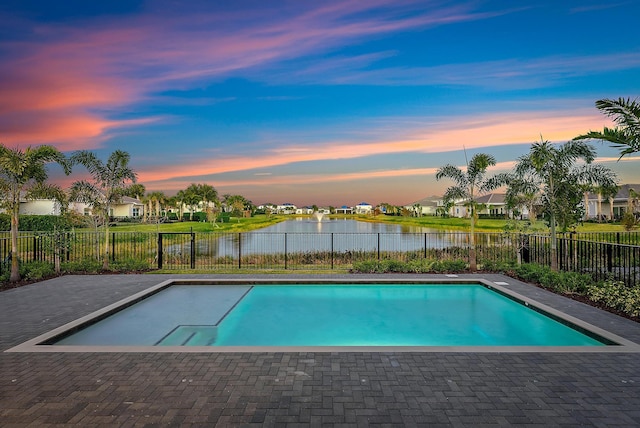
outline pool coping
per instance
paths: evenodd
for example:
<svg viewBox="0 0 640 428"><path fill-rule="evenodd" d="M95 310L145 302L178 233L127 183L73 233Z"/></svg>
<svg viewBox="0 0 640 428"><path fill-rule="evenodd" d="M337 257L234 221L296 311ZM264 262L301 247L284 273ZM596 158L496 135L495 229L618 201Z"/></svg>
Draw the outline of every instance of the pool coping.
<svg viewBox="0 0 640 428"><path fill-rule="evenodd" d="M106 317L143 299L175 284L187 285L252 285L269 284L273 285L318 284L360 284L371 283L371 278L335 279L301 279L297 278L259 279L168 279L119 301L56 328L4 351L8 353L24 352L31 353L59 352L64 353L84 353L88 352L105 353L115 352L130 353L228 353L247 352L251 353L278 352L329 352L333 353L360 352L427 352L520 353L525 352L548 353L640 353L640 345L627 339L504 287L507 283L479 278L468 277L460 278L454 275L443 278L415 279L379 278L374 281L379 284L480 284L561 322L571 325L589 335L595 335L613 344L602 346L216 346L114 346L52 345L46 344L83 327Z"/></svg>

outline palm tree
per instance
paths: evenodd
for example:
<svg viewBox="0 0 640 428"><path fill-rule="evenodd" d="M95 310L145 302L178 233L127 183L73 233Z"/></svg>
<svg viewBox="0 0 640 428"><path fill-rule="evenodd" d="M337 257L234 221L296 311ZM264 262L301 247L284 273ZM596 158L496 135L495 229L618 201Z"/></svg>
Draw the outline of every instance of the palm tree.
<svg viewBox="0 0 640 428"><path fill-rule="evenodd" d="M62 166L66 175L71 174L71 165L62 153L52 146L44 145L33 148L29 147L23 150L16 148L11 150L0 143L0 206L4 208L10 213L11 219L11 271L9 281L16 282L20 280L18 251L19 217L20 197L30 198L43 197L53 197L59 201L63 209L67 206L63 203L66 199L62 190L59 186L45 183L48 177L46 163L55 162Z"/></svg>
<svg viewBox="0 0 640 428"><path fill-rule="evenodd" d="M592 131L574 138L574 140L595 139L611 142L613 147L620 149L620 158L626 155L633 153L640 152L640 102L635 100L620 98L617 100L605 99L597 100L595 104L597 108L605 114L613 119L617 126L613 128L604 127L602 132L596 131Z"/></svg>
<svg viewBox="0 0 640 428"><path fill-rule="evenodd" d="M161 191L154 191L146 195L148 201L149 207L149 215L153 214L157 220L161 217L162 213L162 208L165 203L167 199L166 195Z"/></svg>
<svg viewBox="0 0 640 428"><path fill-rule="evenodd" d="M505 175L501 174L491 178L485 178L487 168L496 164L495 158L489 154L478 153L473 156L468 164L465 172L453 165L448 164L438 169L436 173L436 181L445 178L449 178L456 182L454 186L447 188L443 197L444 201L465 200L470 210L470 230L469 243L470 249L469 253L470 267L471 272L477 270L475 239L475 230L476 212L478 204L476 200L480 195L503 185L506 180Z"/></svg>
<svg viewBox="0 0 640 428"><path fill-rule="evenodd" d="M214 187L208 184L198 184L198 193L200 194L202 201L204 205L204 209L206 213L209 220L213 219L215 214L216 208L216 203L218 200L218 193Z"/></svg>
<svg viewBox="0 0 640 428"><path fill-rule="evenodd" d="M130 197L137 199L141 199L144 195L146 191L146 189L144 185L139 183L135 183L130 185L125 189L124 195Z"/></svg>
<svg viewBox="0 0 640 428"><path fill-rule="evenodd" d="M540 190L541 202L549 222L551 238L551 270L557 270L557 244L556 227L560 226L565 230L581 218L581 206L584 189L590 186L597 185L608 188L615 186L615 174L609 169L600 165L592 165L596 154L594 148L582 141L570 141L559 147L555 146L541 138L541 142L533 144L528 154L519 158L515 168L515 176L520 178L527 177L533 177ZM584 161L583 165L577 165L577 161Z"/></svg>
<svg viewBox="0 0 640 428"><path fill-rule="evenodd" d="M178 192L178 194L182 199L183 203L189 206L190 214L190 219L193 220L194 218L194 214L196 211L199 204L203 202L203 198L200 185L192 183L182 193Z"/></svg>
<svg viewBox="0 0 640 428"><path fill-rule="evenodd" d="M72 162L85 166L92 178L92 182L84 180L73 182L71 189L72 200L87 203L94 212L102 216L104 222L105 242L103 258L103 269L108 269L109 257L109 219L114 205L120 202L130 182L135 183L137 178L136 173L128 167L130 156L127 152L117 150L112 153L105 164L92 152L83 150L74 153L71 158Z"/></svg>

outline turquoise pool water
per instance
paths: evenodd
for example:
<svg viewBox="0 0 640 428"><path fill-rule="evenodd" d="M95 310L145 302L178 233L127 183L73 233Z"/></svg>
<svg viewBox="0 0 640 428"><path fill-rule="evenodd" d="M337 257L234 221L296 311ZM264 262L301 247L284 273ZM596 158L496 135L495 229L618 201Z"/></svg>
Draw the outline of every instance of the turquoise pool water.
<svg viewBox="0 0 640 428"><path fill-rule="evenodd" d="M257 346L596 346L604 344L592 338L483 286L472 284L394 285L265 285L253 286L175 285L57 342L61 345Z"/></svg>

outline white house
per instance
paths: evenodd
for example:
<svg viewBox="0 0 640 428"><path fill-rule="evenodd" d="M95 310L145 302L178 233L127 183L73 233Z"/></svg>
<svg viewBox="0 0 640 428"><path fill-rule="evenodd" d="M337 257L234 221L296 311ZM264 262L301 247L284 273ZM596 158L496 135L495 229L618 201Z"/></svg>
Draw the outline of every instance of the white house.
<svg viewBox="0 0 640 428"><path fill-rule="evenodd" d="M119 204L115 204L112 208L110 214L111 217L122 217L135 218L142 217L144 213L144 205L139 199L123 196L121 201Z"/></svg>
<svg viewBox="0 0 640 428"><path fill-rule="evenodd" d="M19 214L24 215L61 215L61 206L59 202L55 200L51 199L35 199L33 200L21 200L19 210Z"/></svg>
<svg viewBox="0 0 640 428"><path fill-rule="evenodd" d="M20 204L20 209L19 213L22 215L61 215L61 207L59 202L53 199L23 199ZM110 214L111 217L141 217L144 212L144 205L140 200L124 196L120 204L113 205ZM71 202L67 208L71 211L76 212L82 215L92 215L92 211L89 204L78 202Z"/></svg>
<svg viewBox="0 0 640 428"><path fill-rule="evenodd" d="M437 214L437 208L443 204L440 198L434 196L430 197L424 198L403 207L419 216L428 215L432 216Z"/></svg>
<svg viewBox="0 0 640 428"><path fill-rule="evenodd" d="M336 214L351 214L353 213L353 209L354 208L344 205L340 207L335 209Z"/></svg>
<svg viewBox="0 0 640 428"><path fill-rule="evenodd" d="M596 193L588 193L586 198L585 215L586 219L594 219L598 218L610 220L620 218L629 208L629 199L635 197L630 193L635 192L636 194L640 193L640 184L625 184L620 186L615 196L606 198Z"/></svg>
<svg viewBox="0 0 640 428"><path fill-rule="evenodd" d="M361 202L355 206L354 209L355 214L372 214L373 212L373 206L370 204L365 202Z"/></svg>
<svg viewBox="0 0 640 428"><path fill-rule="evenodd" d="M482 215L497 216L505 216L507 212L504 193L491 193L476 198L476 203L484 205L484 208L478 211L478 214ZM466 206L467 200L457 200L449 212L453 216L462 218L470 216L470 210L468 206Z"/></svg>
<svg viewBox="0 0 640 428"><path fill-rule="evenodd" d="M295 213L295 214L304 215L309 215L313 214L314 211L312 207L300 207L302 208L296 208Z"/></svg>
<svg viewBox="0 0 640 428"><path fill-rule="evenodd" d="M297 208L294 204L290 203L284 203L282 204L277 206L277 213L280 214L295 214Z"/></svg>

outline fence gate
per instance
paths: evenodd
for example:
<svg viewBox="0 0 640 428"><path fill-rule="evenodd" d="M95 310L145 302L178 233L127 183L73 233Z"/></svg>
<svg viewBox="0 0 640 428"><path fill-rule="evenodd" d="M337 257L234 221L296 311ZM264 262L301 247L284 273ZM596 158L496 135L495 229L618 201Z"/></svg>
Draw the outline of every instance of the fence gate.
<svg viewBox="0 0 640 428"><path fill-rule="evenodd" d="M157 263L158 269L176 269L187 268L195 269L195 263L196 241L194 232L177 232L173 233L163 232L158 234L158 250Z"/></svg>

